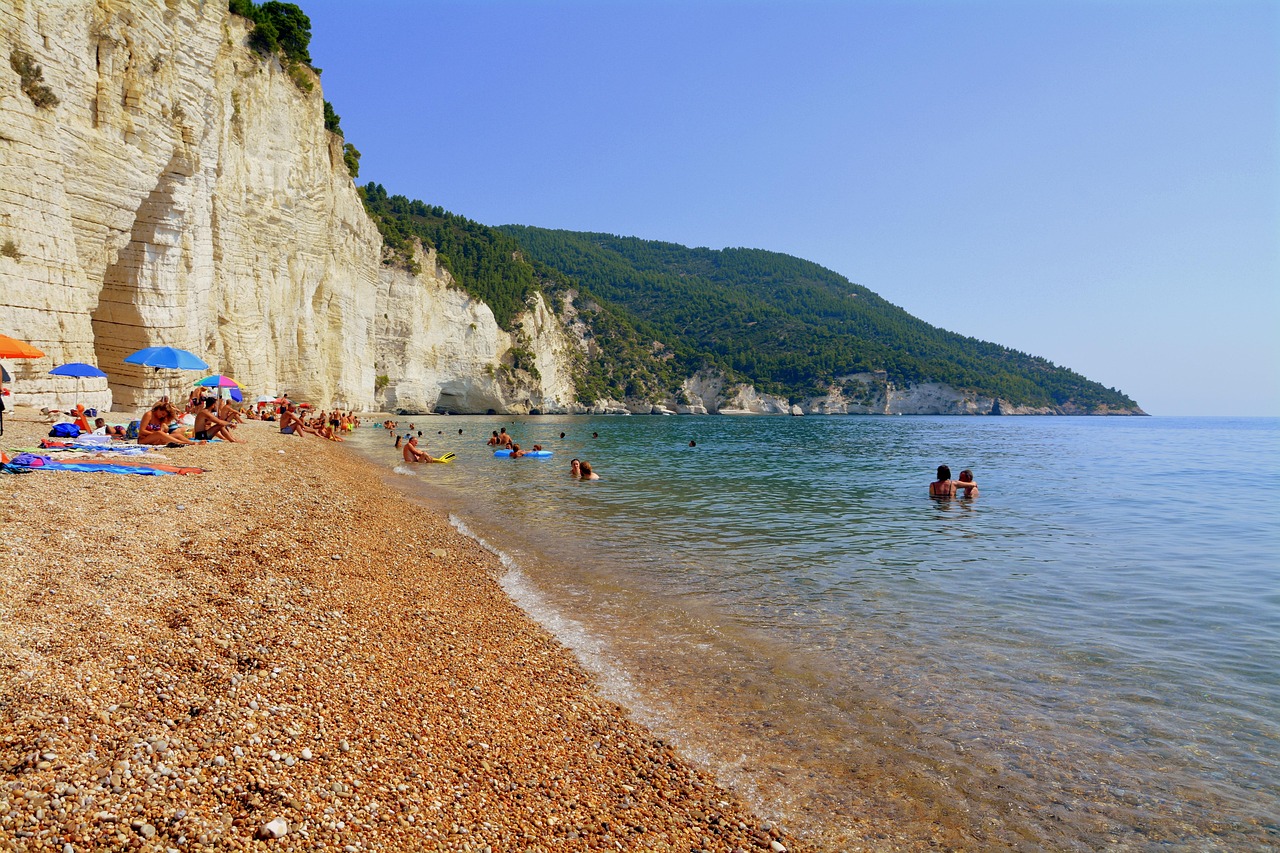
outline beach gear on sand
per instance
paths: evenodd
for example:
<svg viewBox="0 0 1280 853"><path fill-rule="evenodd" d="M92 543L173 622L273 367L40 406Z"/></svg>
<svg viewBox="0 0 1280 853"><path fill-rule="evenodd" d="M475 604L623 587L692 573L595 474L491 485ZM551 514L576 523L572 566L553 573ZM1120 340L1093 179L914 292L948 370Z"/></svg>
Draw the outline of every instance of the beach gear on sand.
<svg viewBox="0 0 1280 853"><path fill-rule="evenodd" d="M204 473L204 469L196 467L180 467L147 462L130 463L123 460L89 459L80 459L73 461L57 461L46 455L29 453L22 453L14 457L10 465L32 471L66 471L147 475L186 474Z"/></svg>
<svg viewBox="0 0 1280 853"><path fill-rule="evenodd" d="M553 456L553 451L541 450L525 451L519 458L549 458ZM494 452L494 457L508 457L512 454L510 449L502 449Z"/></svg>
<svg viewBox="0 0 1280 853"><path fill-rule="evenodd" d="M80 436L81 430L75 424L69 423L60 423L54 425L48 435L52 438L76 438Z"/></svg>

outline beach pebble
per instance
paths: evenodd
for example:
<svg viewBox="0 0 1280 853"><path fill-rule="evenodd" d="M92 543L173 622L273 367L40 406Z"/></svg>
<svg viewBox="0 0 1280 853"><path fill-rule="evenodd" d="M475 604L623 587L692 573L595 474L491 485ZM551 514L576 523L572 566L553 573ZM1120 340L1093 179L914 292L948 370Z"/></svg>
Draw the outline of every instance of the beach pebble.
<svg viewBox="0 0 1280 853"><path fill-rule="evenodd" d="M313 755L312 751L308 748L303 748L300 753L300 757L304 760L308 761L312 759Z"/></svg>
<svg viewBox="0 0 1280 853"><path fill-rule="evenodd" d="M259 828L257 836L262 839L277 839L283 837L288 834L289 828L287 823L282 817L277 817Z"/></svg>
<svg viewBox="0 0 1280 853"><path fill-rule="evenodd" d="M772 840L770 843L770 849L775 853L786 853L787 849L783 844L776 840Z"/></svg>

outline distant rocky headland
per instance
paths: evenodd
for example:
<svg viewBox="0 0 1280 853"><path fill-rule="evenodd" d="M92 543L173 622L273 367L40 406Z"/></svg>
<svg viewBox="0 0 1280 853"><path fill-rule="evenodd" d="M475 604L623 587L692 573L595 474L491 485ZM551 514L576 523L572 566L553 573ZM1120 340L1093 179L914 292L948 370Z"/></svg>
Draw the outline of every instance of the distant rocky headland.
<svg viewBox="0 0 1280 853"><path fill-rule="evenodd" d="M122 362L128 352L159 344L189 349L253 394L286 392L326 407L467 413L1143 414L1133 399L1044 360L931 327L827 269L788 256L753 250L702 250L601 235L486 226L356 181L360 154L345 138L306 53L310 23L296 6L270 4L289 15L280 27L255 25L253 2L82 2L0 4L0 205L0 331L42 348L47 357L9 364L16 402L45 406L71 396L75 381L47 375L50 367L67 362L97 363L109 378L81 380L78 399L97 408L134 408L175 387L174 377Z"/></svg>

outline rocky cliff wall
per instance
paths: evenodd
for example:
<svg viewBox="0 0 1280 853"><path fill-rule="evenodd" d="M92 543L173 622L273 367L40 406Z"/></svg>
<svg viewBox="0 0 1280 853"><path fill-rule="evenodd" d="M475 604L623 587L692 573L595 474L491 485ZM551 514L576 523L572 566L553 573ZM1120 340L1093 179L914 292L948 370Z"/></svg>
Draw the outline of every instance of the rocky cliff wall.
<svg viewBox="0 0 1280 853"><path fill-rule="evenodd" d="M133 408L159 393L183 390L194 375L126 366L122 357L145 346L168 345L188 349L256 393L286 391L320 402L370 403L374 384L370 339L381 244L341 161L340 142L323 128L321 95L310 72L299 71L313 91L304 93L278 65L245 50L246 23L215 2L55 2L0 4L0 50L31 53L60 103L51 109L38 107L21 91L18 76L5 62L0 71L0 243L10 239L20 257L0 257L0 313L5 331L43 348L49 358L16 366L17 391L30 402L51 402L67 381L41 375L52 365L72 360L97 363L110 380L85 380L82 401Z"/></svg>
<svg viewBox="0 0 1280 853"><path fill-rule="evenodd" d="M245 48L248 24L219 2L122 0L0 0L0 332L31 342L46 352L44 359L9 362L17 401L39 405L70 402L76 381L47 376L50 367L73 360L97 364L110 378L81 382L80 401L101 408L133 409L162 393L182 393L199 374L137 368L122 362L126 354L146 346L173 345L197 353L213 371L233 376L250 395L285 393L323 405L373 409L378 375L386 376L385 400L401 408L516 411L572 403L572 346L544 302L533 305L515 337L498 329L489 310L452 287L432 256L420 277L382 266L381 236L367 215L342 158L342 141L324 128L320 81L306 68L287 70ZM40 108L22 89L23 80L8 60L14 53L31 55L58 104ZM531 362L515 367L508 351L518 343Z"/></svg>
<svg viewBox="0 0 1280 853"><path fill-rule="evenodd" d="M489 306L477 302L455 287L448 272L439 264L434 250L424 252L418 245L415 259L422 272L416 275L399 268L385 267L380 275L375 317L375 370L379 378L377 404L388 411L427 412L437 409L461 413L488 412L516 413L569 411L575 398L571 369L576 349L573 339L540 295L520 319L515 335L500 329ZM528 364L515 365L511 350L527 353Z"/></svg>

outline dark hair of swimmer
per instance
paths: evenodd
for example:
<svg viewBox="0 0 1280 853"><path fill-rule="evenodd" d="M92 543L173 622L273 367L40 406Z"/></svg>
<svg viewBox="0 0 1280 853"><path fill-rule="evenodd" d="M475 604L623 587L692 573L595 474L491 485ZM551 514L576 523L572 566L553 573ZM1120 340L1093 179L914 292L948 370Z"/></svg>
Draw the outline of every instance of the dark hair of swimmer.
<svg viewBox="0 0 1280 853"><path fill-rule="evenodd" d="M951 471L947 465L940 465L937 470L937 480L951 480Z"/></svg>
<svg viewBox="0 0 1280 853"><path fill-rule="evenodd" d="M959 481L964 482L973 482L973 475L970 469L965 469L960 473L959 477Z"/></svg>
<svg viewBox="0 0 1280 853"><path fill-rule="evenodd" d="M688 446L691 447L696 447L696 441L692 440L691 439Z"/></svg>
<svg viewBox="0 0 1280 853"><path fill-rule="evenodd" d="M593 438L597 438L599 437L598 432L593 432L592 435Z"/></svg>
<svg viewBox="0 0 1280 853"><path fill-rule="evenodd" d="M565 437L565 433L562 431L560 434L560 438L562 439Z"/></svg>

